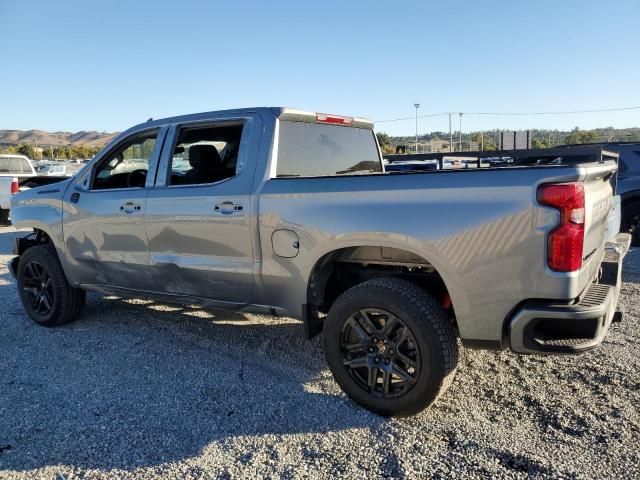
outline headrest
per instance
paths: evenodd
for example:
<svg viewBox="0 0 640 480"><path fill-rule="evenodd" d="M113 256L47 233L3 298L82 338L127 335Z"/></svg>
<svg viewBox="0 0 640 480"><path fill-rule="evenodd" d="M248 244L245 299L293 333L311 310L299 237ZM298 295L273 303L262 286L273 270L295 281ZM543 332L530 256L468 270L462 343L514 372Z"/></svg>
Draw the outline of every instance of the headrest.
<svg viewBox="0 0 640 480"><path fill-rule="evenodd" d="M189 163L192 168L211 169L220 167L221 159L218 150L212 145L194 145L190 147L188 152L189 156Z"/></svg>

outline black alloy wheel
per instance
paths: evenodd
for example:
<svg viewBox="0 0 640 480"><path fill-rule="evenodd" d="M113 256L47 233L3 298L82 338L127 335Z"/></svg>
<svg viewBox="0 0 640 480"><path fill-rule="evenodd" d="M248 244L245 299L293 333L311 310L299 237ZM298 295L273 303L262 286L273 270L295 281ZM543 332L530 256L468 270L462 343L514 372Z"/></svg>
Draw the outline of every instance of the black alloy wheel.
<svg viewBox="0 0 640 480"><path fill-rule="evenodd" d="M85 302L85 294L84 290L72 287L68 282L57 255L55 248L51 243L32 246L21 254L18 260L17 273L17 280L18 292L25 311L32 320L41 325L51 327L66 323L78 317Z"/></svg>
<svg viewBox="0 0 640 480"><path fill-rule="evenodd" d="M404 279L380 277L365 281L345 291L333 303L324 324L324 338L326 358L335 380L355 402L376 413L386 416L405 416L415 414L430 405L448 388L454 377L458 360L457 340L449 318L432 295L418 286Z"/></svg>
<svg viewBox="0 0 640 480"><path fill-rule="evenodd" d="M39 315L44 316L48 316L54 309L56 298L51 277L43 265L36 261L31 261L25 265L22 280L22 290L27 294L34 312Z"/></svg>
<svg viewBox="0 0 640 480"><path fill-rule="evenodd" d="M353 380L364 390L377 397L392 398L406 394L415 384L420 373L420 352L413 332L403 321L388 311L377 308L361 309L349 317L343 326L340 346L344 364Z"/></svg>

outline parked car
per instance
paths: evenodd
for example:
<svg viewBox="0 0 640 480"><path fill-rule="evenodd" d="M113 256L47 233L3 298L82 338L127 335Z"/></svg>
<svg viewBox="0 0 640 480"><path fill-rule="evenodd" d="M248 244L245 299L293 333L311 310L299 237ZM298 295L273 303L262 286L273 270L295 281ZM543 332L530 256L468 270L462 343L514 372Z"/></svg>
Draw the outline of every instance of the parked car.
<svg viewBox="0 0 640 480"><path fill-rule="evenodd" d="M435 171L439 168L437 162L417 161L408 161L390 162L385 162L385 171L389 172L398 171Z"/></svg>
<svg viewBox="0 0 640 480"><path fill-rule="evenodd" d="M55 176L66 177L74 175L80 169L77 165L73 164L69 164L61 162L54 162L45 166L40 170L38 172L39 175L50 176Z"/></svg>
<svg viewBox="0 0 640 480"><path fill-rule="evenodd" d="M621 281L621 263L629 243L629 234L619 234L619 210L612 209L616 163L594 148L590 157L574 164L475 168L386 174L371 122L363 119L278 108L255 108L206 113L146 122L123 133L74 178L14 195L12 206L15 226L34 229L30 235L17 239L10 269L16 276L19 296L27 314L40 325L55 326L77 318L88 290L299 318L309 339L323 330L327 361L337 383L354 401L382 415L410 415L430 405L451 383L458 363L458 337L466 347L540 354L577 353L597 347L614 321L622 318L616 307ZM134 170L119 166L134 158Z"/></svg>
<svg viewBox="0 0 640 480"><path fill-rule="evenodd" d="M9 154L0 154L0 225L6 225L10 223L10 199L17 191L21 191L40 186L53 184L65 179L74 174L76 169L57 162L43 161L32 163L26 156ZM52 167L52 165L59 165L63 167L61 170L58 166Z"/></svg>
<svg viewBox="0 0 640 480"><path fill-rule="evenodd" d="M634 246L640 246L640 143L619 143L604 145L609 149L614 149L618 151L620 160L617 183L617 193L620 195L622 204L622 231L632 234L632 242Z"/></svg>
<svg viewBox="0 0 640 480"><path fill-rule="evenodd" d="M19 192L19 183L16 177L0 176L0 226L5 226L10 224L10 213L11 199L13 195Z"/></svg>
<svg viewBox="0 0 640 480"><path fill-rule="evenodd" d="M0 154L0 177L7 176L19 178L31 177L36 176L37 173L28 158L22 155L4 154Z"/></svg>
<svg viewBox="0 0 640 480"><path fill-rule="evenodd" d="M36 173L40 173L40 171L46 168L53 163L54 163L54 161L48 160L40 160L32 162L32 166L33 166Z"/></svg>

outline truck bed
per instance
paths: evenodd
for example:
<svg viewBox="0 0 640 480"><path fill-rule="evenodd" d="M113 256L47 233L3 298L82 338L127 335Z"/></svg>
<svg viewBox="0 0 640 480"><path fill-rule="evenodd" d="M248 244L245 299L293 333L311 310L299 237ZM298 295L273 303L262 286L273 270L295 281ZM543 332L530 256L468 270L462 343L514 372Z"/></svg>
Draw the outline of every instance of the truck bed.
<svg viewBox="0 0 640 480"><path fill-rule="evenodd" d="M487 151L453 152L447 152L416 154L393 154L384 156L392 170L408 170L399 166L416 164L419 171L428 170L418 164L437 164L437 171L484 168L517 168L541 166L576 165L590 163L600 163L606 161L618 161L618 154L600 145L573 145L553 148L542 149ZM457 167L450 166L455 162L459 162Z"/></svg>
<svg viewBox="0 0 640 480"><path fill-rule="evenodd" d="M571 165L521 166L418 172L287 179L281 178L267 182L260 193L260 209L262 248L266 253L271 250L272 223L277 220L278 228L298 228L308 233L300 241L312 258L322 258L324 248L335 248L336 243L346 246L370 241L373 246L384 235L388 247L421 253L442 276L450 290L462 338L493 339L503 328L503 321L517 304L527 298L555 299L566 302L579 296L596 274L604 253L605 215L591 213L604 201L611 201L611 174L617 168L614 161ZM585 181L587 218L585 248L590 250L580 271L568 274L552 272L546 265L546 233L558 223L558 212L536 204L536 192L539 185L551 182L576 182ZM289 277L283 278L287 286L268 273L277 270L278 258L272 266L268 254L262 269L268 277L262 280L267 287L266 298L284 302L291 297L285 290L295 284L306 289L305 281L291 282Z"/></svg>

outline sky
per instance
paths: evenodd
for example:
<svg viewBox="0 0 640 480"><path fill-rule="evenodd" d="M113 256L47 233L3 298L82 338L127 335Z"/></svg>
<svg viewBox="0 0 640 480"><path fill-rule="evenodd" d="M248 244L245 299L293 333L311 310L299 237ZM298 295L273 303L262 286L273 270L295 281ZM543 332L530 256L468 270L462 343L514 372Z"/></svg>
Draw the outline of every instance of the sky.
<svg viewBox="0 0 640 480"><path fill-rule="evenodd" d="M463 112L463 131L487 129L640 127L640 110L564 115L479 116L470 112L541 112L615 108L640 106L640 0L437 1L249 1L42 1L0 0L0 129L64 131L93 130L115 132L146 120L188 113L252 106L288 106L307 110L367 117L376 121L376 130L395 135L415 134L415 103L420 103L419 115L447 112ZM448 116L419 118L419 132L448 131ZM398 117L409 120L384 122Z"/></svg>

